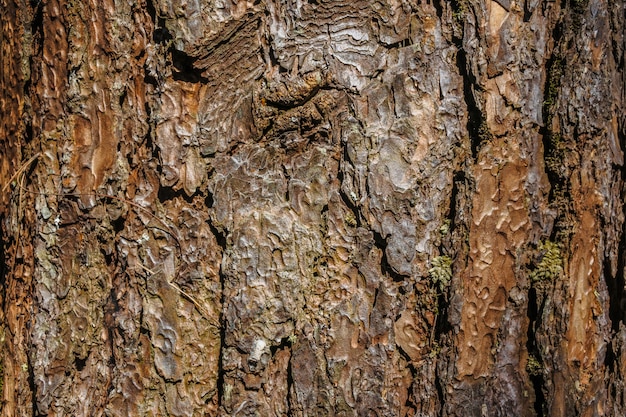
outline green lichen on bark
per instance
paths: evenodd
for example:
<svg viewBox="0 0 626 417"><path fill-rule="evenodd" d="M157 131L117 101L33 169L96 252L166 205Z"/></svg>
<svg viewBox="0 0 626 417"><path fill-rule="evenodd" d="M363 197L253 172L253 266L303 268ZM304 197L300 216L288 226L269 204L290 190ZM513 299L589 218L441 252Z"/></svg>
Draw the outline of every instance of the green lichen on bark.
<svg viewBox="0 0 626 417"><path fill-rule="evenodd" d="M456 22L462 24L468 12L469 6L467 0L458 0L452 2L453 11L452 15Z"/></svg>
<svg viewBox="0 0 626 417"><path fill-rule="evenodd" d="M451 271L452 259L447 256L438 256L433 258L431 262L431 267L429 270L429 275L431 279L433 284L437 285L440 291L444 292L449 285L452 277L452 269Z"/></svg>
<svg viewBox="0 0 626 417"><path fill-rule="evenodd" d="M538 249L541 255L540 260L535 269L530 274L531 281L534 282L551 281L557 278L563 271L563 262L560 247L557 243L549 241L541 243Z"/></svg>
<svg viewBox="0 0 626 417"><path fill-rule="evenodd" d="M566 148L560 133L552 130L552 122L554 114L554 108L558 98L563 72L564 63L561 57L557 55L551 59L548 65L547 78L544 97L543 108L545 123L547 127L545 139L545 151L546 167L549 173L558 177L563 177L562 166Z"/></svg>
<svg viewBox="0 0 626 417"><path fill-rule="evenodd" d="M530 376L537 376L542 374L544 368L542 363L541 362L536 356L531 354L528 358L526 366L526 370Z"/></svg>
<svg viewBox="0 0 626 417"><path fill-rule="evenodd" d="M583 21L584 14L588 6L590 0L570 0L569 6L572 11L572 21L573 31L577 32L581 30Z"/></svg>
<svg viewBox="0 0 626 417"><path fill-rule="evenodd" d="M556 102L561 83L561 78L563 74L563 68L564 64L562 58L559 56L554 56L548 65L546 91L544 102L544 111L547 115L548 123L550 122L552 114L552 107Z"/></svg>

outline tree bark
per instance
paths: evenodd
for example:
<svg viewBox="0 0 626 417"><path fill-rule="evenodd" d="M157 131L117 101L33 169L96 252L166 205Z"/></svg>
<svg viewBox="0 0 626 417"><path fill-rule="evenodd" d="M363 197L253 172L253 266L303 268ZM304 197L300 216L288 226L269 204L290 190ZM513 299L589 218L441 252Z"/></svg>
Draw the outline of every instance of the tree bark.
<svg viewBox="0 0 626 417"><path fill-rule="evenodd" d="M0 0L0 147L0 217L2 416L620 416L626 414L626 319L623 150L626 145L624 41L625 2L621 0L516 1L502 0L315 1L49 0Z"/></svg>

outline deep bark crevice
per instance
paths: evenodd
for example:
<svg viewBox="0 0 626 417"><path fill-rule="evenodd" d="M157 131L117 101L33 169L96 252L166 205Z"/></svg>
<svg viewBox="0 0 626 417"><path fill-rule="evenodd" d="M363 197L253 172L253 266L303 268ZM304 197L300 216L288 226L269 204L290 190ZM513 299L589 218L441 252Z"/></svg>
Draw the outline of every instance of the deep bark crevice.
<svg viewBox="0 0 626 417"><path fill-rule="evenodd" d="M339 192L340 197L345 205L352 213L357 227L362 227L362 220L360 211L358 207L354 201L343 191L343 187L340 187ZM339 171L337 178L340 183L343 184L344 176L343 172ZM385 248L387 243L384 243Z"/></svg>
<svg viewBox="0 0 626 417"><path fill-rule="evenodd" d="M527 330L527 337L526 348L528 356L526 369L534 390L535 396L534 409L537 417L541 417L545 416L547 412L546 405L546 399L544 394L545 382L543 374L543 361L540 354L539 347L537 346L536 333L541 323L541 314L543 307L538 305L538 292L536 288L530 287L528 295L527 315L529 322Z"/></svg>
<svg viewBox="0 0 626 417"><path fill-rule="evenodd" d="M1 226L5 224L5 216L0 214L0 298L2 311L4 311L5 303L6 273L7 275L8 269L6 263L6 249L7 243L4 236L4 227Z"/></svg>
<svg viewBox="0 0 626 417"><path fill-rule="evenodd" d="M217 403L218 407L222 407L225 390L225 381L224 356L226 347L226 333L225 312L226 305L225 286L226 277L223 268L224 256L227 246L226 232L223 232L217 229L209 219L207 223L221 250L222 256L220 263L219 273L220 287L220 312L218 321L220 330L220 345L218 361L217 379L216 383L217 393Z"/></svg>
<svg viewBox="0 0 626 417"><path fill-rule="evenodd" d="M31 2L33 17L30 23L30 27L33 38L33 49L29 64L31 69L33 68L32 63L32 56L36 55L40 57L42 53L43 41L43 7L44 5L42 0L37 0L36 5ZM36 46L38 50L34 50Z"/></svg>
<svg viewBox="0 0 626 417"><path fill-rule="evenodd" d="M220 408L223 404L225 381L224 357L226 346L225 339L226 341L226 327L224 310L225 306L224 284L225 278L220 265L220 270L219 275L220 279L221 293L220 299L221 307L219 320L220 328L220 345L218 361L217 382L216 380L217 394L217 403Z"/></svg>
<svg viewBox="0 0 626 417"><path fill-rule="evenodd" d="M77 371L78 372L80 372L85 368L89 355L83 358L79 357L78 355L74 354L74 364Z"/></svg>
<svg viewBox="0 0 626 417"><path fill-rule="evenodd" d="M545 64L546 76L544 87L544 99L542 105L543 126L539 130L543 143L543 154L545 170L550 184L550 191L548 195L548 203L556 212L554 226L549 236L549 240L566 246L572 232L571 228L572 206L570 191L571 184L570 180L571 169L567 162L569 153L576 152L576 144L567 143L559 131L555 131L553 127L553 118L557 116L557 110L559 106L562 80L566 66L566 62L562 50L566 35L565 29L571 34L571 29L567 26L565 17L561 17L552 30L552 37L554 41L554 46ZM566 6L563 2L561 10Z"/></svg>
<svg viewBox="0 0 626 417"><path fill-rule="evenodd" d="M124 88L124 89L121 93L118 99L118 104L120 108L123 108L123 106L126 101L128 94L128 92L126 88ZM121 147L122 143L121 141L118 145L118 151L120 147Z"/></svg>
<svg viewBox="0 0 626 417"><path fill-rule="evenodd" d="M615 276L611 275L610 259L604 259L604 264L603 273L607 287L607 292L609 300L609 317L611 321L612 329L616 334L619 331L620 325L626 318L626 285L624 273L624 268L626 268L626 224L622 226L622 232L618 247L618 255L617 268ZM623 209L626 211L626 204Z"/></svg>
<svg viewBox="0 0 626 417"><path fill-rule="evenodd" d="M434 383L438 398L439 410L436 417L444 417L445 401L445 395L443 383L443 378L439 374L439 367L435 366L436 377L434 379Z"/></svg>
<svg viewBox="0 0 626 417"><path fill-rule="evenodd" d="M152 21L153 27L152 40L157 43L165 43L173 39L173 37L167 28L165 24L165 19L158 15L155 7L154 0L146 0L146 10Z"/></svg>
<svg viewBox="0 0 626 417"><path fill-rule="evenodd" d="M270 346L270 353L273 358L279 350L288 349L290 349L289 348L291 344L289 337L285 337L281 338L278 344L273 344L275 345Z"/></svg>
<svg viewBox="0 0 626 417"><path fill-rule="evenodd" d="M227 245L226 232L223 232L218 229L213 225L211 221L207 221L207 223L217 242L221 249L222 253L223 254L226 250ZM221 266L220 264L220 275L221 273Z"/></svg>
<svg viewBox="0 0 626 417"><path fill-rule="evenodd" d="M453 238L457 225L457 217L460 193L458 184L465 181L465 175L463 171L454 172L451 191L449 207L443 224L440 228L441 241L438 248L441 255L451 258L453 262L455 258ZM443 335L453 330L452 326L448 320L448 309L449 301L448 292L450 287L447 286L437 293L437 315L433 330L432 340L440 340Z"/></svg>
<svg viewBox="0 0 626 417"><path fill-rule="evenodd" d="M380 233L372 230L375 245L382 251L381 266L381 275L390 277L394 282L402 282L408 277L395 271L388 261L386 252L387 244L387 239L382 237Z"/></svg>
<svg viewBox="0 0 626 417"><path fill-rule="evenodd" d="M211 191L206 190L206 196L204 200L204 205L205 203L206 208L212 208L214 204L214 200L213 193L209 192Z"/></svg>
<svg viewBox="0 0 626 417"><path fill-rule="evenodd" d="M278 344L270 347L270 352L272 357L280 350L286 350L290 351L290 355L286 370L286 388L287 394L286 398L287 408L287 416L292 416L292 402L290 393L292 389L294 381L293 382L292 367L292 348L293 344L298 342L293 342L291 337L283 337Z"/></svg>
<svg viewBox="0 0 626 417"><path fill-rule="evenodd" d="M125 229L126 217L124 214L121 215L115 219L111 220L110 223L112 227L114 235L116 235L123 231Z"/></svg>
<svg viewBox="0 0 626 417"><path fill-rule="evenodd" d="M612 325L612 329L615 333L619 332L621 323L625 323L626 319L626 278L625 274L626 262L626 222L624 222L621 229L621 233L618 245L618 255L616 272L614 277L611 276L611 268L609 259L605 259L604 264L604 274L609 300L609 315ZM622 116L618 121L618 143L623 153L626 149L626 140L625 127L626 117ZM626 191L626 164L618 167L614 167L619 173L621 177L622 191L622 197ZM626 204L622 204L622 215L626 220ZM623 90L626 91L626 85Z"/></svg>
<svg viewBox="0 0 626 417"><path fill-rule="evenodd" d="M415 378L415 377L419 376L414 366L410 357L406 351L400 346L398 345L397 347L398 351L403 359L406 361L407 365L411 373L411 376ZM380 290L376 289L374 299L375 300L378 295L379 291Z"/></svg>
<svg viewBox="0 0 626 417"><path fill-rule="evenodd" d="M155 27L153 33L153 41L160 44L164 44L173 39L172 35L169 31L165 26L165 20L162 18L158 18L155 22Z"/></svg>
<svg viewBox="0 0 626 417"><path fill-rule="evenodd" d="M148 68L144 68L144 82L147 84L151 85L156 88L158 87L159 83L157 79L157 78L150 74ZM148 105L148 103L146 103L146 108Z"/></svg>
<svg viewBox="0 0 626 417"><path fill-rule="evenodd" d="M589 3L589 0L568 0L568 6L572 13L571 14L572 23L574 32L578 32L581 29L585 12Z"/></svg>
<svg viewBox="0 0 626 417"><path fill-rule="evenodd" d="M287 371L286 369L287 377L287 396L286 400L287 404L287 417L293 417L293 405L291 392L294 391L294 382L293 375L292 362L293 352L290 356L287 366Z"/></svg>
<svg viewBox="0 0 626 417"><path fill-rule="evenodd" d="M120 313L122 310L118 301L118 296L115 287L112 287L109 293L109 296L105 305L104 321L105 323L105 330L107 334L107 345L110 351L110 355L107 363L111 377L116 374L117 362L115 355L116 351L115 338L115 332L116 328L115 315ZM114 387L112 382L114 377L108 378L108 387L107 391L109 395Z"/></svg>
<svg viewBox="0 0 626 417"><path fill-rule="evenodd" d="M288 72L288 70L281 65L280 62L276 56L274 49L272 45L272 39L270 35L267 35L266 39L267 41L267 56L269 59L269 65L274 68L278 68L279 72L279 74L283 74Z"/></svg>
<svg viewBox="0 0 626 417"><path fill-rule="evenodd" d="M39 411L37 397L38 399L37 391L37 387L35 381L34 368L33 370L31 355L27 355L27 360L28 376L27 380L28 382L31 395L32 407L32 417L44 417L45 415Z"/></svg>
<svg viewBox="0 0 626 417"><path fill-rule="evenodd" d="M406 366L409 370L412 380L411 384L407 388L408 392L407 398L405 402L404 406L408 408L412 408L413 410L417 410L417 406L415 400L415 395L414 390L416 382L420 375L417 370L414 364L409 356L402 348L403 347L398 346L398 351L400 355L406 362Z"/></svg>
<svg viewBox="0 0 626 417"><path fill-rule="evenodd" d="M468 9L469 5L467 0L450 0L450 6L452 10L453 18L458 21L462 23L465 17L465 14L469 12ZM460 41L461 39L457 39ZM441 0L436 0L439 1Z"/></svg>
<svg viewBox="0 0 626 417"><path fill-rule="evenodd" d="M145 102L144 109L146 113L146 122L148 129L144 137L145 144L145 148L149 150L152 158L156 161L160 161L159 149L154 142L154 138L155 122L153 118L153 113L151 108L149 102ZM158 163L156 169L160 176L162 170L161 163ZM156 79L153 79L155 83L154 86L156 86ZM144 165L147 161L143 161Z"/></svg>
<svg viewBox="0 0 626 417"><path fill-rule="evenodd" d="M450 334L454 329L448 319L448 309L449 301L446 293L440 293L437 297L437 309L438 313L436 319L433 330L432 338L431 342L436 341L442 340L446 334Z"/></svg>
<svg viewBox="0 0 626 417"><path fill-rule="evenodd" d="M446 217L449 222L449 229L447 234L451 235L457 226L457 218L458 210L457 205L461 204L459 203L460 195L459 184L465 182L465 173L462 171L456 171L453 176L452 187L450 197L450 203L447 215Z"/></svg>
<svg viewBox="0 0 626 417"><path fill-rule="evenodd" d="M557 174L552 167L548 158L560 156L554 154L557 150L554 136L559 134L552 131L551 126L555 107L560 87L564 64L563 60L558 53L549 57L546 63L546 79L544 87L544 98L542 111L543 121L543 127L539 130L544 139L544 156L546 159L546 167L549 168L548 175L551 180ZM559 41L561 36L560 24L553 32Z"/></svg>
<svg viewBox="0 0 626 417"><path fill-rule="evenodd" d="M474 76L468 66L467 58L467 54L463 48L459 48L457 55L457 65L459 72L463 79L463 94L467 109L467 129L470 140L470 147L472 156L475 160L482 145L493 137L487 125L485 116L478 106L475 94L476 89L480 89Z"/></svg>
<svg viewBox="0 0 626 417"><path fill-rule="evenodd" d="M460 262L464 265L467 264L469 255L468 244L469 228L468 221L471 211L472 202L466 197L473 189L472 177L464 171L461 170L454 173L450 210L448 217L450 221L449 231L451 248L447 255L451 257L454 262Z"/></svg>
<svg viewBox="0 0 626 417"><path fill-rule="evenodd" d="M460 184L465 183L466 179L465 173L462 171L457 171L453 174L452 187L450 194L450 200L447 212L439 230L441 237L441 242L438 249L441 255L447 256L455 260L456 255L455 253L455 236L458 229L464 226L457 217L459 217L462 193L461 195Z"/></svg>
<svg viewBox="0 0 626 417"><path fill-rule="evenodd" d="M172 74L173 79L177 81L182 81L192 83L207 83L208 79L202 75L202 70L194 66L197 59L190 56L183 51L178 50L171 46L169 52L174 70Z"/></svg>
<svg viewBox="0 0 626 417"><path fill-rule="evenodd" d="M609 374L614 374L618 371L616 367L617 363L616 362L617 359L614 348L614 343L607 343L607 347L604 364L608 368ZM615 399L615 387L612 385L610 395ZM613 341L616 339L614 337Z"/></svg>
<svg viewBox="0 0 626 417"><path fill-rule="evenodd" d="M175 190L171 187L161 186L158 192L158 198L161 203L174 200L180 198L181 198L188 203L193 203L194 197L199 191L192 195L193 196L188 196L183 189Z"/></svg>
<svg viewBox="0 0 626 417"><path fill-rule="evenodd" d="M291 177L285 164L281 164L281 166L283 174L286 184L284 197L286 202L290 202L290 197L289 184L291 180Z"/></svg>
<svg viewBox="0 0 626 417"><path fill-rule="evenodd" d="M432 4L436 11L436 14L440 20L443 15L443 8L441 2L441 0L432 0Z"/></svg>
<svg viewBox="0 0 626 417"><path fill-rule="evenodd" d="M524 9L523 22L529 22L532 15L532 12L529 7L529 1L524 1Z"/></svg>
<svg viewBox="0 0 626 417"><path fill-rule="evenodd" d="M612 37L611 41L612 45L611 49L616 66L617 72L622 74L623 83L622 84L623 92L626 93L626 74L624 71L626 43L626 37L622 35L623 36ZM613 33L620 33L624 31L624 6L620 7L610 7L609 10L610 17L609 19L611 31ZM619 43L620 39L622 42L621 46ZM623 116L621 122L623 121Z"/></svg>

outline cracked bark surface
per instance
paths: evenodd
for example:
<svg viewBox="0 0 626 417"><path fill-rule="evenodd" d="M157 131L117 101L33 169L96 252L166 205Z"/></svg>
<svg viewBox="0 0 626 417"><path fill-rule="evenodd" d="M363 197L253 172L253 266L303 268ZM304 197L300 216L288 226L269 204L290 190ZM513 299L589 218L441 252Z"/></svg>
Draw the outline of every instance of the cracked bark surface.
<svg viewBox="0 0 626 417"><path fill-rule="evenodd" d="M2 416L617 416L625 414L626 337L623 149L626 145L624 41L625 2L601 0L537 1L264 1L101 0L0 0L0 149L0 217Z"/></svg>

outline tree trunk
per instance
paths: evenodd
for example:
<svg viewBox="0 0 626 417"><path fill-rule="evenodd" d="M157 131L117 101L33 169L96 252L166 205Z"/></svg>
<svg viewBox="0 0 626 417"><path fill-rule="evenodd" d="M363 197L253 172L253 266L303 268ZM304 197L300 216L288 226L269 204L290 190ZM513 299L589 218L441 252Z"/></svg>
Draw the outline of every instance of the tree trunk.
<svg viewBox="0 0 626 417"><path fill-rule="evenodd" d="M624 41L625 4L624 0L515 1L503 0L258 1L108 0L0 0L0 147L0 216L2 416L620 416L626 414L626 320L623 150L626 145Z"/></svg>

